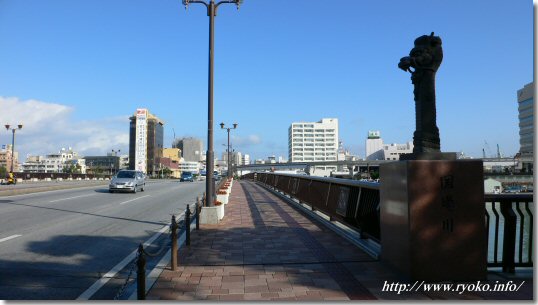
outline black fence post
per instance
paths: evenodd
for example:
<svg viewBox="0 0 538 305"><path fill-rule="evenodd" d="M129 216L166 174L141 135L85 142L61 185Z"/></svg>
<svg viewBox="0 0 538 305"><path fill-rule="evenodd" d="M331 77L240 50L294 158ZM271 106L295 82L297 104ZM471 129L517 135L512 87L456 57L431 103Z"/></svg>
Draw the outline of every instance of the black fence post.
<svg viewBox="0 0 538 305"><path fill-rule="evenodd" d="M140 300L144 300L146 299L145 292L146 288L145 281L145 274L146 260L144 256L144 251L143 246L141 243L138 248L138 259L137 264L138 268L137 273L137 299Z"/></svg>
<svg viewBox="0 0 538 305"><path fill-rule="evenodd" d="M200 199L201 198L197 197L196 204L196 230L198 230L200 229L199 225L200 219L200 213L201 209L200 204Z"/></svg>
<svg viewBox="0 0 538 305"><path fill-rule="evenodd" d="M190 220L191 212L189 206L189 204L187 204L186 208L185 217L186 243L187 246L190 246Z"/></svg>
<svg viewBox="0 0 538 305"><path fill-rule="evenodd" d="M176 221L175 215L172 216L171 229L171 268L174 272L176 270L177 264L178 247L177 240L177 233L178 225Z"/></svg>
<svg viewBox="0 0 538 305"><path fill-rule="evenodd" d="M515 273L515 254L516 232L516 228L517 218L512 208L512 201L501 201L501 212L505 219L504 223L503 242L502 271L504 272Z"/></svg>

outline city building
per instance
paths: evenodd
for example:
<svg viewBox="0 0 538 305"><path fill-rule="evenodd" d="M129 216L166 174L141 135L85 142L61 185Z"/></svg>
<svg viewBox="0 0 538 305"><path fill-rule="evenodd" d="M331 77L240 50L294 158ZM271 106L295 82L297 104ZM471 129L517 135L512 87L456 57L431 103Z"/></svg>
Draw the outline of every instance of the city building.
<svg viewBox="0 0 538 305"><path fill-rule="evenodd" d="M162 157L164 132L163 123L159 118L153 115L146 109L137 109L136 113L130 119L130 131L129 154L129 168L139 170L149 175L156 175L159 169L158 160Z"/></svg>
<svg viewBox="0 0 538 305"><path fill-rule="evenodd" d="M120 163L121 157L112 155L108 155L106 156L86 156L84 157L86 168L86 172L89 174L96 174L115 175L120 168Z"/></svg>
<svg viewBox="0 0 538 305"><path fill-rule="evenodd" d="M200 162L190 161L185 161L183 160L178 163L178 167L181 173L182 172L190 172L194 174L199 174L200 172Z"/></svg>
<svg viewBox="0 0 538 305"><path fill-rule="evenodd" d="M44 161L45 157L41 156L27 156L26 160L22 165L22 171L26 173L35 173L46 172L46 165Z"/></svg>
<svg viewBox="0 0 538 305"><path fill-rule="evenodd" d="M369 131L368 134L365 147L366 147L366 153L365 155L367 160L379 160L383 159L382 153L383 147L383 141L381 138L380 131Z"/></svg>
<svg viewBox="0 0 538 305"><path fill-rule="evenodd" d="M160 160L162 161L158 162L167 168L171 171L171 175L170 176L174 178L180 178L181 172L180 167L179 169L179 164L181 161L181 150L177 148L164 148L163 151L163 156Z"/></svg>
<svg viewBox="0 0 538 305"><path fill-rule="evenodd" d="M521 89L517 91L519 127L520 148L519 153L519 157L521 165L521 172L532 173L533 171L533 163L534 141L534 82L533 82L526 85Z"/></svg>
<svg viewBox="0 0 538 305"><path fill-rule="evenodd" d="M366 140L366 160L399 160L402 154L409 154L413 152L413 142L409 141L404 144L384 144L379 131L369 131L368 136Z"/></svg>
<svg viewBox="0 0 538 305"><path fill-rule="evenodd" d="M249 154L245 154L242 156L241 165L249 165L250 163L250 156Z"/></svg>
<svg viewBox="0 0 538 305"><path fill-rule="evenodd" d="M78 156L78 153L74 151L71 147L67 148L62 148L58 153L54 153L43 156L28 156L22 166L22 171L28 173L84 173L86 169L84 160Z"/></svg>
<svg viewBox="0 0 538 305"><path fill-rule="evenodd" d="M12 158L12 146L13 145L10 144L6 145L2 145L2 149L0 151L0 167L4 167L8 173L11 169L12 162L14 162L13 166L13 170L14 172L18 172L20 168L19 160L17 151L14 151L14 158Z"/></svg>
<svg viewBox="0 0 538 305"><path fill-rule="evenodd" d="M288 153L290 162L303 162L326 161L337 161L338 142L339 136L338 123L338 119L334 118L324 118L317 122L295 122L290 125L288 132ZM323 176L330 176L331 171L336 171L336 166L316 166L312 168L312 172L316 172L316 175Z"/></svg>
<svg viewBox="0 0 538 305"><path fill-rule="evenodd" d="M185 161L194 162L200 162L205 160L205 155L203 151L203 143L201 139L190 137L185 138L177 139L173 141L172 148L179 148Z"/></svg>

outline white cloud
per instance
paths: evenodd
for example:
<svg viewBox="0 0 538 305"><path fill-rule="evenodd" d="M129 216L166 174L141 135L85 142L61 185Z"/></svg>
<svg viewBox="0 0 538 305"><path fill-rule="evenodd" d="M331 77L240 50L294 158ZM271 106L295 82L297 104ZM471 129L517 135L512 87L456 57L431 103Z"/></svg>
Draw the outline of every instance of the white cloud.
<svg viewBox="0 0 538 305"><path fill-rule="evenodd" d="M245 137L241 137L232 135L231 138L232 143L234 147L249 147L255 145L261 144L262 141L259 135L249 135Z"/></svg>
<svg viewBox="0 0 538 305"><path fill-rule="evenodd" d="M129 136L128 131L128 116L111 117L88 121L74 121L72 117L75 109L69 106L35 100L22 100L16 97L0 97L0 124L23 124L23 128L16 132L15 150L19 151L22 161L29 155L43 155L56 152L63 148L71 147L81 155L103 155L112 150L121 149L122 153L128 153ZM0 144L11 144L11 134L2 129L0 133Z"/></svg>

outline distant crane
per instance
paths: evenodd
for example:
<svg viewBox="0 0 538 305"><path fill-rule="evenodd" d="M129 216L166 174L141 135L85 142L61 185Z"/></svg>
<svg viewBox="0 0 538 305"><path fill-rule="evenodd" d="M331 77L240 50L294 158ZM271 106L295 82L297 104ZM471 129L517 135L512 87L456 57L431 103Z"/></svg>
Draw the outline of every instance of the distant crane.
<svg viewBox="0 0 538 305"><path fill-rule="evenodd" d="M489 157L493 156L491 149L487 141L485 139L484 142L485 147L483 149L483 157L486 158L489 156Z"/></svg>

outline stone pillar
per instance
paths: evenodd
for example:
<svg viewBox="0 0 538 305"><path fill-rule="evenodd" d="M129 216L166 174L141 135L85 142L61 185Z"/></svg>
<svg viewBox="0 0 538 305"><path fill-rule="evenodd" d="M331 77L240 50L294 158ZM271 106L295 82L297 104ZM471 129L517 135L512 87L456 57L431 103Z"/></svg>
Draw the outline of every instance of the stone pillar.
<svg viewBox="0 0 538 305"><path fill-rule="evenodd" d="M410 280L441 281L462 281L487 279L487 232L485 222L485 211L482 160L407 160L382 164L380 170L381 260L401 272Z"/></svg>

